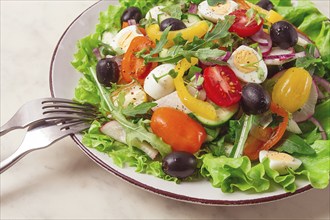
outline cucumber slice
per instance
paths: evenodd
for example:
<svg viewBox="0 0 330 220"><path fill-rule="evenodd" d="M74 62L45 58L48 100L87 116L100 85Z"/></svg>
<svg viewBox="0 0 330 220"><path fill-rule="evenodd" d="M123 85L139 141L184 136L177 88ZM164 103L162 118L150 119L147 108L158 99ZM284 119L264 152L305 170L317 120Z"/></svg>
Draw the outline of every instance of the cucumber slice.
<svg viewBox="0 0 330 220"><path fill-rule="evenodd" d="M171 17L171 16L165 13L161 13L163 14L159 14L157 18L158 22L159 26L160 25L162 21L166 19Z"/></svg>
<svg viewBox="0 0 330 220"><path fill-rule="evenodd" d="M185 14L185 16L186 18L182 20L184 24L188 27L192 26L193 25L202 20L197 14L192 14L189 13Z"/></svg>
<svg viewBox="0 0 330 220"><path fill-rule="evenodd" d="M239 109L239 105L235 105L227 108L218 107L216 110L217 118L216 120L210 120L197 115L194 115L198 121L199 121L204 125L207 127L217 127L223 124L229 120L238 110Z"/></svg>

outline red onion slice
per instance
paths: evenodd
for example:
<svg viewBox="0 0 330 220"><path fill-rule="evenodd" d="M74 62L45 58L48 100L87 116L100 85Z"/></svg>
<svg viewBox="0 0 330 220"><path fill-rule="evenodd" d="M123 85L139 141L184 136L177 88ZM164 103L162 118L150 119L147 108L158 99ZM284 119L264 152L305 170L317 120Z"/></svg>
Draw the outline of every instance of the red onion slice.
<svg viewBox="0 0 330 220"><path fill-rule="evenodd" d="M198 8L197 4L192 4L194 3L190 4L190 6L188 10L188 13L195 14L197 13L198 9Z"/></svg>
<svg viewBox="0 0 330 220"><path fill-rule="evenodd" d="M330 93L330 83L326 80L318 76L314 75L313 78L316 84L320 86L325 89L326 92Z"/></svg>
<svg viewBox="0 0 330 220"><path fill-rule="evenodd" d="M317 128L318 126L320 133L321 131L321 135L323 140L327 140L327 135L323 127L319 121L313 117L312 117L308 120L311 121Z"/></svg>
<svg viewBox="0 0 330 220"><path fill-rule="evenodd" d="M262 53L263 57L267 56L271 51L272 47L272 41L270 35L264 32L262 28L258 31L258 32L250 37L252 40L258 43Z"/></svg>
<svg viewBox="0 0 330 220"><path fill-rule="evenodd" d="M315 111L315 108L317 101L318 98L317 87L314 81L313 80L311 89L310 94L307 101L302 107L301 109L294 113L292 114L294 121L298 122L302 122L307 120L313 116Z"/></svg>

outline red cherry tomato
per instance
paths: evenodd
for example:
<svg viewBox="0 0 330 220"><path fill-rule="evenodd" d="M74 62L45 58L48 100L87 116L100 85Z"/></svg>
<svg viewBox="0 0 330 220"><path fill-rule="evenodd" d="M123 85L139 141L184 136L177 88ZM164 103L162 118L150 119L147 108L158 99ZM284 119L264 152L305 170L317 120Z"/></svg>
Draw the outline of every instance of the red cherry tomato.
<svg viewBox="0 0 330 220"><path fill-rule="evenodd" d="M133 39L128 49L123 58L121 66L121 78L122 76L121 82L124 82L129 83L134 79L136 79L142 86L147 75L159 64L153 62L151 63L146 64L144 63L144 59L136 56L136 53L141 51L143 50L147 50L144 52L148 53L151 49L155 47L155 45L148 37L142 36L138 36Z"/></svg>
<svg viewBox="0 0 330 220"><path fill-rule="evenodd" d="M259 25L255 18L256 17L248 18L247 14L247 10L241 9L237 10L236 10L229 14L235 16L235 20L231 27L229 29L230 32L234 32L241 37L246 37L251 36L258 32L262 27L263 23L263 21L260 17L261 21Z"/></svg>
<svg viewBox="0 0 330 220"><path fill-rule="evenodd" d="M162 107L157 109L156 109L152 116L150 125L152 130L157 136L161 137L163 141L171 146L173 151L182 151L192 153L196 153L200 148L202 144L205 140L207 136L204 128L197 122L191 118L186 114L174 108L166 107Z"/></svg>
<svg viewBox="0 0 330 220"><path fill-rule="evenodd" d="M209 99L216 104L223 107L227 107L232 105L240 101L241 97L242 88L240 83L234 72L227 66L223 66L215 65L217 66L208 67L204 70L203 74L204 78L203 86Z"/></svg>

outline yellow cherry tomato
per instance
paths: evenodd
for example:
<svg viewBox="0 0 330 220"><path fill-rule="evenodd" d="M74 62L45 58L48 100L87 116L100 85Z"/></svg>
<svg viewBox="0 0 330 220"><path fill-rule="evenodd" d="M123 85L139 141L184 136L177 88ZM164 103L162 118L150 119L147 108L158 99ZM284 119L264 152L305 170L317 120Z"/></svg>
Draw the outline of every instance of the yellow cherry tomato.
<svg viewBox="0 0 330 220"><path fill-rule="evenodd" d="M293 113L301 108L306 102L309 96L311 90L312 82L312 78L309 73L309 72L302 68L292 67L285 72L278 80L275 84L272 93L272 100L277 104L282 107L289 112Z"/></svg>
<svg viewBox="0 0 330 220"><path fill-rule="evenodd" d="M182 34L182 38L191 42L195 36L199 38L203 37L207 32L209 30L209 26L207 22L203 20L204 21L200 21L193 25L184 29L175 31L170 31L167 38L168 38L167 44L163 47L168 48L174 45L173 39L180 33ZM146 28L146 32L148 37L153 41L156 42L156 40L160 40L161 37L163 33L160 29L160 28L158 24L152 24Z"/></svg>
<svg viewBox="0 0 330 220"><path fill-rule="evenodd" d="M197 58L192 58L190 63L185 59L182 60L178 62L177 67L176 65L175 70L178 74L174 80L174 85L175 83L176 90L181 101L185 106L195 114L204 118L211 120L215 120L217 117L215 108L209 103L198 99L192 96L187 89L184 83L183 76L185 72L186 71L193 65L197 64L198 60Z"/></svg>

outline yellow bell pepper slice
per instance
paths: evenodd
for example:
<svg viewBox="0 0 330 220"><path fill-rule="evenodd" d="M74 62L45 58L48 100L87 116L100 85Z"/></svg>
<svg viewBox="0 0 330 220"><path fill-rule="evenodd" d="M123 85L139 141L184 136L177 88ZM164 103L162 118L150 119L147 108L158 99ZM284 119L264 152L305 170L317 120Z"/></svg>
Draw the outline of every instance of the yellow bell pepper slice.
<svg viewBox="0 0 330 220"><path fill-rule="evenodd" d="M209 30L209 26L207 22L205 20L201 21L200 21L193 25L184 29L175 31L170 31L167 38L168 40L167 44L163 47L168 48L174 45L173 39L180 33L182 34L183 39L187 40L191 42L195 36L199 38L203 37L207 32ZM160 29L159 25L157 24L153 24L147 27L146 26L146 31L147 35L152 41L156 42L156 40L160 40L161 37L163 33Z"/></svg>
<svg viewBox="0 0 330 220"><path fill-rule="evenodd" d="M174 84L178 95L182 103L191 111L195 114L204 118L211 120L215 120L217 117L215 108L209 103L198 99L192 96L188 91L184 84L183 76L185 72L186 71L192 66L197 64L198 63L198 59L196 58L192 58L190 63L185 58L180 61L179 61L175 68L175 70L178 74L174 80Z"/></svg>
<svg viewBox="0 0 330 220"><path fill-rule="evenodd" d="M260 7L259 6L246 1L247 4L252 8L257 11L257 12L265 15L265 19L272 24L279 21L284 19L283 16L272 10L268 11Z"/></svg>

